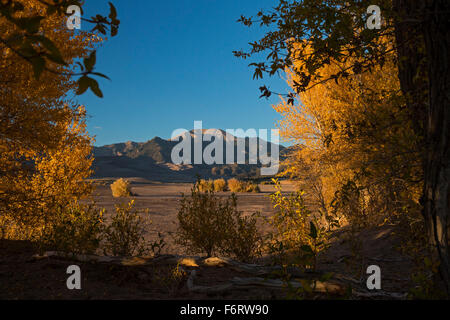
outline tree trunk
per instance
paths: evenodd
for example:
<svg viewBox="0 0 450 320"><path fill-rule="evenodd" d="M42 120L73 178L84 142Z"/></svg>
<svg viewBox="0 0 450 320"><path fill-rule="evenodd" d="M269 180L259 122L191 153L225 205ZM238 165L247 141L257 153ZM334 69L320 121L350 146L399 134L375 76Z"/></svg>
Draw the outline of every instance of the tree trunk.
<svg viewBox="0 0 450 320"><path fill-rule="evenodd" d="M440 272L448 293L450 294L450 273L448 235L450 200L450 153L449 149L450 129L450 71L448 59L450 52L449 16L450 4L449 0L393 0L393 6L395 17L395 32L398 51L400 83L415 125L415 129L424 139L424 153L422 157L424 177L424 183L422 199L423 214L430 241L436 247L440 262Z"/></svg>
<svg viewBox="0 0 450 320"><path fill-rule="evenodd" d="M432 1L425 1L427 13L423 27L423 32L425 43L427 64L429 77L428 97L429 101L428 116L426 127L426 148L423 200L423 210L429 234L437 249L441 264L441 275L450 294L450 273L448 235L450 200L449 194L450 172L450 70L449 62L450 50L450 2L446 0L434 0Z"/></svg>

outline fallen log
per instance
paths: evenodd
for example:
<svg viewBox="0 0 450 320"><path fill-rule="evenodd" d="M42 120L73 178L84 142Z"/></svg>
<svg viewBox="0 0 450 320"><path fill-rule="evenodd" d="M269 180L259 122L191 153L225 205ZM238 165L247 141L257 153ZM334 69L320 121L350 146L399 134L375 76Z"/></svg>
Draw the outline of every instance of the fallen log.
<svg viewBox="0 0 450 320"><path fill-rule="evenodd" d="M178 264L190 267L197 267L201 264L203 260L201 257L193 256L167 255L162 255L155 257L136 257L104 256L80 254L75 254L57 251L48 251L41 255L33 255L31 260L40 260L45 258L56 257L75 261L84 262L107 263L118 264L128 266L138 266L153 265L157 264L161 265L166 264Z"/></svg>
<svg viewBox="0 0 450 320"><path fill-rule="evenodd" d="M363 287L361 282L348 276L337 274L333 274L331 278L326 281L321 281L326 273L322 272L303 271L295 267L270 266L238 262L228 258L221 258L217 257L209 258L204 258L196 256L168 255L162 255L155 257L120 257L74 254L55 251L49 251L41 255L34 255L31 259L36 260L53 257L57 257L82 262L109 263L127 266L142 266L176 264L187 267L197 268L201 266L208 267L226 267L239 272L253 275L255 277L234 277L228 283L210 286L200 286L194 284L194 280L197 274L197 270L192 270L187 281L187 287L192 292L209 294L214 293L221 293L232 290L261 288L274 289L281 289L285 288L289 285L293 288L302 288L305 283L314 283L304 290L320 293L343 294L349 282ZM385 298L394 299L403 299L407 298L407 293L394 293L378 290L370 292L360 288L352 288L352 294L354 297L367 299ZM289 275L293 278L298 278L288 282L278 279L268 279L269 276L277 276L280 271Z"/></svg>
<svg viewBox="0 0 450 320"><path fill-rule="evenodd" d="M209 258L204 260L202 264L206 266L215 266L219 267L226 266L233 270L244 273L247 273L259 276L266 276L275 275L280 272L283 271L292 276L300 278L311 279L319 279L326 274L325 272L309 271L304 271L299 268L291 266L284 268L281 266L271 266L252 264L239 262L228 258L221 258L215 257L213 258Z"/></svg>
<svg viewBox="0 0 450 320"><path fill-rule="evenodd" d="M386 291L378 290L371 292L365 292L357 290L353 289L355 290L352 290L352 295L353 295L360 298L371 299L378 299L382 298L387 299L396 299L403 300L407 299L408 295L408 293L387 292Z"/></svg>
<svg viewBox="0 0 450 320"><path fill-rule="evenodd" d="M234 277L228 282L224 284L209 286L204 286L194 285L194 280L197 274L197 270L193 270L187 280L187 287L189 291L197 293L211 294L212 293L223 293L231 290L254 289L262 288L273 289L284 289L288 287L288 283L294 289L304 288L304 284L299 281L290 281L288 282L277 279L267 279L259 277L250 277L246 278L238 277ZM315 281L310 288L305 288L305 290L319 293L342 294L346 288L334 283L328 282Z"/></svg>

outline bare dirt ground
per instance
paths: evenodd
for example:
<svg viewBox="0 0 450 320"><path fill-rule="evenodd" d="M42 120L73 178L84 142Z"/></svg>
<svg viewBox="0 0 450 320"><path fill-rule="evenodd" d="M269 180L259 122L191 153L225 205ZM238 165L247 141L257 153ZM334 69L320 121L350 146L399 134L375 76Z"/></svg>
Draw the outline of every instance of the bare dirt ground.
<svg viewBox="0 0 450 320"><path fill-rule="evenodd" d="M187 278L192 270L197 270L196 285L221 285L236 277L249 277L253 275L224 266L183 266L183 270L177 270L177 264L155 265L123 265L73 261L56 257L48 257L41 259L31 259L37 250L31 242L2 240L0 244L0 299L250 299L285 299L287 293L285 289L281 290L266 288L227 290L213 294L193 292L187 287ZM366 266L374 264L380 266L382 273L382 292L398 294L405 297L412 285L411 276L414 265L410 258L401 254L397 249L400 243L399 230L393 226L382 226L361 232L356 235L356 243L347 239L348 232L344 229L335 233L330 249L319 255L317 270L321 272L331 272L345 276L352 288L364 289L367 277ZM176 218L181 192L189 193L191 184L162 184L136 180L132 186L133 192L138 195L134 198L138 209L149 209L149 216L153 223L147 237L152 240L160 231L164 236L168 244L163 253L172 254L186 254L183 249L175 244L170 234L177 230ZM238 194L238 208L248 215L257 210L269 216L273 211L268 196L273 190L273 186L263 184L261 193ZM125 202L130 199L114 199L108 186L99 186L95 193L95 199L98 205L112 211L115 203ZM82 271L82 290L68 290L66 286L67 275L66 270L70 264L78 264ZM337 298L327 294L310 295L310 299ZM351 296L343 294L340 298L350 298L359 299L372 297ZM284 184L284 190L293 191L295 186ZM221 193L224 197L230 193Z"/></svg>

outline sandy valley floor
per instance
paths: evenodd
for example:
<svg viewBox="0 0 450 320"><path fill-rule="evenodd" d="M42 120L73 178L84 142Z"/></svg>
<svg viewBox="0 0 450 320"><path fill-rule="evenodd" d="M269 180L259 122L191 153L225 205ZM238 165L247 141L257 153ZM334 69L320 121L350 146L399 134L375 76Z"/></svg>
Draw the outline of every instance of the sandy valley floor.
<svg viewBox="0 0 450 320"><path fill-rule="evenodd" d="M174 244L173 235L177 228L177 214L182 193L189 194L193 184L185 183L153 183L139 179L132 179L132 190L137 196L130 198L113 198L111 192L109 185L99 185L94 193L94 198L98 206L106 209L109 213L114 211L114 205L118 203L126 203L131 199L135 199L135 207L140 210L144 210L148 209L148 216L152 223L149 229L148 240L156 239L159 231L163 235L167 245L164 251L173 254L180 254L185 253L182 248ZM273 210L269 196L274 190L273 185L260 185L261 193L238 193L238 209L245 214L251 214L254 212L261 212L264 216L268 216L272 214ZM287 182L283 182L283 191L290 192L295 191L295 186ZM217 194L224 197L230 196L231 192L222 192ZM261 225L263 233L266 226Z"/></svg>

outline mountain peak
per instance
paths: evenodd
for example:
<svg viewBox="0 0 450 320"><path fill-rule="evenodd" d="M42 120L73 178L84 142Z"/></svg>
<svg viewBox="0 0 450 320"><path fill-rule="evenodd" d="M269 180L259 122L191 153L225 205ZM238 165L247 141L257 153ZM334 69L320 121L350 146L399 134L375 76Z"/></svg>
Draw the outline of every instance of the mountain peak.
<svg viewBox="0 0 450 320"><path fill-rule="evenodd" d="M219 136L219 132L224 138L228 135L228 138L232 138L231 139L235 138L234 136L228 133L225 130L221 129L212 128L208 129L201 129L201 134L204 135L206 134L214 136ZM197 133L198 132L196 131L200 129L193 129L192 130L184 132L168 140L171 141L178 140L178 137L187 135L188 134L192 137L190 138L195 138Z"/></svg>

